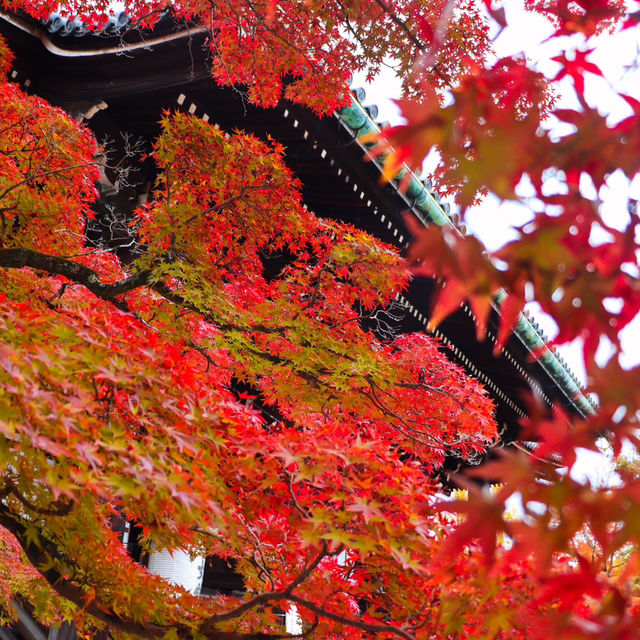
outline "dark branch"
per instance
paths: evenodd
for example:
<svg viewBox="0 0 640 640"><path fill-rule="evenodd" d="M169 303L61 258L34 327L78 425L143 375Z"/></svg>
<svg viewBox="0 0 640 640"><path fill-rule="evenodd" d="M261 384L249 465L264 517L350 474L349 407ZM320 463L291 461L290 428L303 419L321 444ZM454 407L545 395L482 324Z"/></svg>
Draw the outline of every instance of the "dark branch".
<svg viewBox="0 0 640 640"><path fill-rule="evenodd" d="M409 27L407 22L398 17L382 0L374 0L383 10L390 17L393 22L403 30L411 42L420 50L424 50L425 46Z"/></svg>
<svg viewBox="0 0 640 640"><path fill-rule="evenodd" d="M30 268L66 277L70 280L84 286L90 291L101 298L112 301L117 297L135 289L148 284L151 275L149 271L142 271L113 284L106 284L101 281L95 270L63 257L47 255L27 248L2 248L0 252L0 267L9 268Z"/></svg>
<svg viewBox="0 0 640 640"><path fill-rule="evenodd" d="M47 507L41 507L31 502L22 494L11 480L5 478L5 488L0 493L0 500L12 494L24 507L41 516L64 516L69 514L74 505L73 500L62 498L54 501Z"/></svg>
<svg viewBox="0 0 640 640"><path fill-rule="evenodd" d="M313 572L324 558L329 555L326 542L323 540L321 550L316 557L297 577L284 591L276 592L268 592L257 596L245 602L231 611L211 617L208 625L237 618L252 609L265 603L287 600L294 589L304 582Z"/></svg>
<svg viewBox="0 0 640 640"><path fill-rule="evenodd" d="M395 635L406 640L415 640L415 638L409 633L400 628L384 624L379 625L367 623L363 621L342 616L328 611L321 607L299 597L291 594L288 599L296 604L305 608L314 613L320 617L329 619L344 625L353 627L374 633L385 633Z"/></svg>
<svg viewBox="0 0 640 640"><path fill-rule="evenodd" d="M90 166L95 165L95 162L88 162L52 170L44 171L37 171L20 181L5 189L0 195L0 199L4 198L9 193L30 182L41 179L48 176L63 173ZM44 166L44 162L40 165L40 166Z"/></svg>
<svg viewBox="0 0 640 640"><path fill-rule="evenodd" d="M32 566L38 570L47 582L56 593L114 629L145 638L161 638L170 628L148 623L138 622L121 618L113 613L109 613L107 607L100 606L95 602L87 602L85 591L59 572L52 561L60 555L54 545L44 539L39 538L39 545L29 540L27 532L27 525L23 524L20 517L14 514L4 505L0 505L0 524L14 535Z"/></svg>

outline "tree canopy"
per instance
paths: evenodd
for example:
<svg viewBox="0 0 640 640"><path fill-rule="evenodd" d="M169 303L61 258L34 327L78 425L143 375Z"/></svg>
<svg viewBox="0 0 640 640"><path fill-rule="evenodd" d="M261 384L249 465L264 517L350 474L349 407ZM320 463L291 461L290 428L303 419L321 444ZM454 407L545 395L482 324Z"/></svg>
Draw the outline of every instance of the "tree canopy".
<svg viewBox="0 0 640 640"><path fill-rule="evenodd" d="M619 332L637 315L640 305L635 207L624 230L608 227L580 184L589 178L598 190L615 169L634 179L640 156L640 101L625 95L630 115L613 125L584 97L584 75L599 73L583 43L604 29L635 28L639 16L615 1L529 3L556 24L560 71L548 79L523 58L492 57L489 24L504 24L504 13L492 4L410 1L125 2L134 23L150 27L165 10L210 30L213 82L247 86L252 101L268 107L285 97L324 114L346 103L348 74L392 62L405 82L404 125L382 133L374 153L385 153L385 175L392 180L404 161L415 169L434 145L440 151L439 187L465 207L487 192L517 200L517 186L525 177L536 191L535 217L506 248L489 256L475 239L411 224L415 237L405 261L393 248L348 225L317 218L303 206L299 184L286 166L280 144L217 128L190 115L166 113L152 155L158 173L149 201L136 209L128 225L134 246L127 260L86 240L100 171L99 148L90 131L59 110L8 81L12 54L0 39L0 327L0 618L11 622L14 601L27 603L45 625L72 619L82 636L107 631L114 638L257 640L282 637L281 612L296 607L304 637L326 638L636 637L640 612L636 601L640 508L638 475L621 467L619 484L604 489L578 483L556 466L573 467L577 446L594 450L596 437L606 435L617 454L625 441L637 443L639 369L621 368ZM424 334L382 336L372 321L415 274L435 275L443 281L432 318L433 327L468 298L483 338L489 313L502 295L500 349L526 301L534 297L560 324L559 343L582 336L590 391L598 395L598 411L582 419L532 403L522 437L538 443L534 454L500 452L473 474L502 482L492 494L467 481L467 499L446 501L434 476L448 454L465 459L485 453L499 441L492 402L480 384L446 359L435 340ZM244 581L245 595L198 598L152 574L129 557L112 525L120 517L141 525L145 545L231 560ZM55 9L100 28L111 10L105 2L36 3L4 0L3 8L45 18ZM554 108L554 85L567 75L574 83L579 109ZM525 516L513 521L505 516L505 501L520 494ZM551 116L575 128L559 139L543 127ZM607 340L616 352L603 367L595 363L596 349ZM545 184L551 171L565 188L550 195ZM283 257L276 273L264 266L270 254ZM605 242L593 243L594 228L607 231Z"/></svg>

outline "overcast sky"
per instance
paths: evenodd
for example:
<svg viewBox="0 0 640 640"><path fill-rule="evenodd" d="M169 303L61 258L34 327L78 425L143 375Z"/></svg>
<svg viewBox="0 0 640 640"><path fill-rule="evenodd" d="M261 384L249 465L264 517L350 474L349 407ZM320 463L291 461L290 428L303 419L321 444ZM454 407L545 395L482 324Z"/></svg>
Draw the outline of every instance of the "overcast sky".
<svg viewBox="0 0 640 640"><path fill-rule="evenodd" d="M607 115L610 124L630 115L630 107L611 90L609 82L621 91L640 99L640 70L626 69L638 57L640 42L639 28L613 34L606 34L589 43L589 47L597 46L589 59L600 66L607 80L588 74L586 80L586 100ZM557 41L544 42L555 31L544 17L524 11L518 0L508 0L505 5L509 27L502 31L495 42L496 53L499 57L524 52L538 70L552 77L559 67L550 59L558 53ZM479 237L490 250L495 250L516 237L515 227L526 223L532 216L529 207L513 202L500 203L496 198L490 197L468 213L467 223L472 232ZM617 228L623 228L628 224L627 201L629 196L640 200L640 180L636 179L631 186L621 173L615 173L608 180L608 187L602 189L599 196L603 202L601 209L605 223ZM367 88L367 103L378 104L380 120L396 124L402 121L398 109L391 99L400 97L400 83L391 72L385 72L375 83L365 84L362 76L355 78L355 84ZM625 367L640 363L640 316L622 334L624 353L621 359ZM582 381L586 378L580 355L581 344L562 345L559 350ZM531 303L530 309L550 339L558 333L554 320L543 314L536 303ZM565 78L561 86L560 104L564 107L579 108L569 77ZM573 49L585 47L584 40L580 35L562 39ZM603 361L608 355L605 348L598 354ZM594 198L598 197L594 190L589 194L587 185L585 195ZM525 189L520 195L527 195Z"/></svg>
<svg viewBox="0 0 640 640"><path fill-rule="evenodd" d="M640 100L640 71L637 67L640 57L640 27L621 32L603 35L588 44L589 48L597 47L589 59L601 68L606 80L586 73L586 100L603 114L607 114L610 125L631 114L629 106L612 91L611 86ZM558 54L557 42L544 42L555 30L543 17L525 11L518 0L506 0L505 5L509 27L501 32L495 43L496 53L499 57L524 52L537 69L550 77L554 76L558 68L551 58ZM514 227L524 224L532 218L531 212L527 207L514 202L502 203L492 196L468 213L467 224L471 231L481 239L490 250L495 250L516 237ZM602 200L601 213L606 224L619 229L625 228L629 221L627 210L628 197L640 199L640 179L636 178L631 185L619 171L608 178L608 185L597 194L593 188L589 191L589 185L584 186L583 195L594 199L598 197ZM390 71L373 83L367 85L362 77L356 77L354 86L366 86L368 103L378 104L380 120L397 124L402 122L399 111L391 99L400 97L400 84ZM589 479L597 485L612 475L610 461L589 452L581 452L578 463L572 472L574 478ZM640 363L640 315L621 334L623 349L620 362L629 368ZM585 383L586 377L581 355L581 343L576 342L557 348L574 372ZM528 306L547 335L552 339L557 333L557 324L542 312L536 302ZM564 78L560 102L562 107L580 109L569 78ZM581 36L563 39L571 49L585 49L585 43ZM610 354L605 347L597 353L602 363ZM526 189L518 195L526 196Z"/></svg>

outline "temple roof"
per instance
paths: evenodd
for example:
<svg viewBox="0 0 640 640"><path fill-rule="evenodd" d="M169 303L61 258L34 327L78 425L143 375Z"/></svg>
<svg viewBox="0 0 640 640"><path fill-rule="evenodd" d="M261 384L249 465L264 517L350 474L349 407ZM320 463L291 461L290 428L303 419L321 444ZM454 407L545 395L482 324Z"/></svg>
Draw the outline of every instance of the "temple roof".
<svg viewBox="0 0 640 640"><path fill-rule="evenodd" d="M532 359L536 355L550 377L554 379L559 387L579 412L583 415L592 414L595 408L593 402L582 393L581 385L562 357L553 349L548 346L548 339L533 318L528 314L521 314L513 331L528 349ZM440 200L437 195L430 190L432 184L427 180L422 182L407 166L393 182L399 194L407 200L408 207L424 225L434 224L453 228L459 235L465 235L467 231L465 224L458 224L458 216L451 213L449 204ZM371 107L362 105L366 95L362 89L354 92L351 105L341 110L336 114L347 130L351 132L356 140L368 134L378 134L381 126L370 117ZM499 315L501 305L507 297L506 292L501 292L496 298L494 307ZM379 170L382 171L383 155L373 159ZM402 194L399 186L403 181L407 182L406 173L409 173L408 185ZM367 146L357 142L362 145L363 153L367 154ZM528 380L531 385L535 385L535 380ZM465 305L466 310L471 313L470 308Z"/></svg>

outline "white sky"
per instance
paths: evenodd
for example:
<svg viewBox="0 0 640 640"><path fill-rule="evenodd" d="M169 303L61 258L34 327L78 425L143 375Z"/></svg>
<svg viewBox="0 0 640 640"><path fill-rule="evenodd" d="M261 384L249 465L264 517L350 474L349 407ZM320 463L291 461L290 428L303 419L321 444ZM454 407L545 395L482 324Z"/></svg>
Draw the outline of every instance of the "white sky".
<svg viewBox="0 0 640 640"><path fill-rule="evenodd" d="M505 5L509 27L502 31L495 42L496 54L502 56L524 52L540 71L550 76L555 75L559 66L550 59L558 54L557 41L544 42L555 31L544 17L525 11L517 0L506 0ZM626 70L624 66L631 63L638 54L640 43L639 28L615 34L606 34L589 43L589 48L597 47L588 59L601 67L604 74L618 90L640 99L640 70ZM529 208L515 202L500 203L496 197L489 197L479 206L468 212L466 221L469 228L491 250L495 250L516 237L514 227L524 224L533 217ZM628 196L640 199L640 179L631 186L620 172L611 176L599 195L603 202L601 210L605 222L613 227L624 228L628 222L627 201ZM402 122L399 110L391 100L401 95L400 83L392 72L385 72L373 84L366 84L362 76L354 78L354 86L366 86L368 103L377 104L379 111L378 121ZM629 106L612 91L607 81L591 74L586 74L586 100L608 115L609 122L615 122L630 114ZM640 363L640 316L621 333L624 351L620 361L627 367ZM558 350L582 382L587 379L581 357L581 344L562 345ZM553 338L558 330L554 320L542 313L536 302L528 306L549 338ZM568 77L562 83L561 107L579 108ZM584 47L584 37L575 36L562 39L572 49ZM608 354L606 348L600 350L599 356L604 360ZM594 189L585 195L596 198Z"/></svg>
<svg viewBox="0 0 640 640"><path fill-rule="evenodd" d="M640 27L613 34L605 34L589 42L589 48L597 47L588 59L599 66L607 80L586 73L586 101L608 115L609 124L616 122L630 114L629 106L616 96L609 83L622 92L640 99L640 69L624 67L640 60ZM518 0L507 0L504 4L509 26L498 37L495 43L496 52L499 57L523 52L539 71L553 78L559 67L550 59L559 53L556 42L544 42L555 30L543 17L525 11ZM467 224L472 233L479 237L490 250L495 250L516 237L514 227L524 224L533 216L527 207L514 202L500 203L497 198L491 197L467 214ZM628 224L627 197L640 198L640 179L636 179L631 186L621 173L617 172L609 177L607 186L598 194L585 188L583 195L594 199L599 196L602 201L601 213L605 222L615 228L624 228ZM354 78L354 86L366 86L368 104L377 104L379 111L378 121L388 121L395 125L402 122L399 110L391 100L401 96L400 82L388 71L372 84L365 83L363 76ZM601 484L612 475L609 457L582 450L571 475L576 479ZM623 366L630 367L640 363L640 315L621 334L623 349L620 359ZM581 355L581 343L575 342L559 347L558 351L584 384L586 377ZM553 338L558 330L555 321L541 312L536 302L528 306L549 338ZM564 78L560 100L561 107L579 109L570 79ZM582 49L586 46L582 35L563 39L570 49ZM602 363L611 355L602 347L597 355Z"/></svg>

